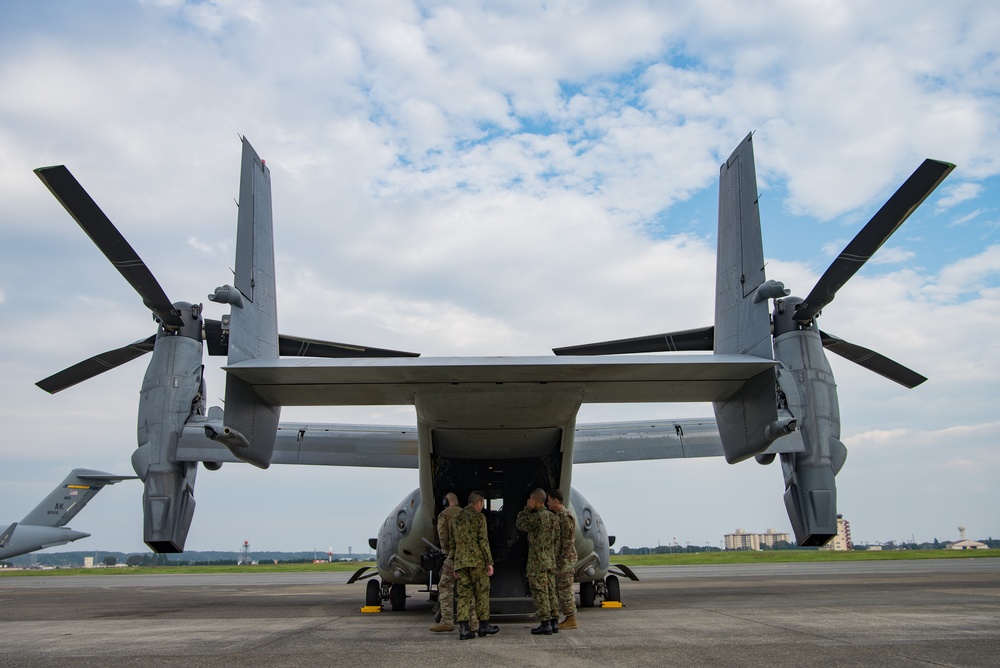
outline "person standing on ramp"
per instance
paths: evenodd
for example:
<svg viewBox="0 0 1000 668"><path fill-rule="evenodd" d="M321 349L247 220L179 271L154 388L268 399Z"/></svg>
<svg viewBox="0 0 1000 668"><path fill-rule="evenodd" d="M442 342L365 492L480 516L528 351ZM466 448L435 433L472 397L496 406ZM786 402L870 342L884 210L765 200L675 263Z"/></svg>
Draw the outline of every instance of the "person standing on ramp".
<svg viewBox="0 0 1000 668"><path fill-rule="evenodd" d="M499 627L490 623L490 587L489 578L494 572L492 556L488 541L486 519L482 514L484 499L482 493L473 491L468 498L468 504L452 521L449 533L449 552L453 557L456 576L457 619L459 623L461 640L473 639L478 635L470 630L470 607L474 600L479 621L479 637L499 633Z"/></svg>

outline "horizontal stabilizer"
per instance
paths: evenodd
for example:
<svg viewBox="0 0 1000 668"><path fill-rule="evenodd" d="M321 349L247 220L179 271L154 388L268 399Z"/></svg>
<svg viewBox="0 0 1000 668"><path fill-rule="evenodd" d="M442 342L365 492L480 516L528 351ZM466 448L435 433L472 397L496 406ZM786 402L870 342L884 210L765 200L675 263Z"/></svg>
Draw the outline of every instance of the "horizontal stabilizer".
<svg viewBox="0 0 1000 668"><path fill-rule="evenodd" d="M18 523L10 526L0 537L0 561L39 550L66 544L80 539L90 537L89 533L77 531L65 527L37 526Z"/></svg>
<svg viewBox="0 0 1000 668"><path fill-rule="evenodd" d="M77 473L78 478L84 481L105 484L114 484L126 480L136 480L140 478L135 475L116 475L93 471L89 472Z"/></svg>
<svg viewBox="0 0 1000 668"><path fill-rule="evenodd" d="M568 390L581 393L583 403L680 402L717 401L734 395L752 378L765 371L773 374L775 361L747 355L678 355L674 356L586 357L406 358L358 359L308 359L248 360L225 367L230 383L235 379L242 381L265 401L275 405L413 405L418 393L443 392L451 395L463 386L466 391L506 391L522 385L540 394ZM230 403L226 403L226 422L228 426Z"/></svg>

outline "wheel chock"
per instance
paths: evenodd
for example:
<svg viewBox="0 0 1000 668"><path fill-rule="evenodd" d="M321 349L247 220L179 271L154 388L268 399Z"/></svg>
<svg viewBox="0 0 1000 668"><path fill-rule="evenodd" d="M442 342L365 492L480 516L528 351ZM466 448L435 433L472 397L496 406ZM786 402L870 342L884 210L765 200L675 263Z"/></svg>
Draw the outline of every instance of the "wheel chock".
<svg viewBox="0 0 1000 668"><path fill-rule="evenodd" d="M363 613L379 613L383 611L382 606L378 605L374 606L366 606L361 607L360 612Z"/></svg>
<svg viewBox="0 0 1000 668"><path fill-rule="evenodd" d="M623 606L622 601L602 601L601 606L603 608L622 608Z"/></svg>

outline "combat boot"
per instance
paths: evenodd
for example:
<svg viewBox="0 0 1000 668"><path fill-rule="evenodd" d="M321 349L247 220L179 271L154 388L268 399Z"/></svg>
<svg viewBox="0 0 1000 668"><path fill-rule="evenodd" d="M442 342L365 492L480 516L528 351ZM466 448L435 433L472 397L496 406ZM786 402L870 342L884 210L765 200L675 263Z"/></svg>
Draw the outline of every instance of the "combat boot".
<svg viewBox="0 0 1000 668"><path fill-rule="evenodd" d="M543 620L538 627L531 629L531 633L535 635L551 635L552 631L549 620Z"/></svg>
<svg viewBox="0 0 1000 668"><path fill-rule="evenodd" d="M498 626L492 624L488 621L481 621L479 625L478 634L481 637L498 633L500 629Z"/></svg>
<svg viewBox="0 0 1000 668"><path fill-rule="evenodd" d="M574 615L567 615L566 619L558 624L558 628L562 630L569 629L577 629L578 625Z"/></svg>
<svg viewBox="0 0 1000 668"><path fill-rule="evenodd" d="M447 622L442 620L430 626L429 629L432 632L450 632L455 630L454 624Z"/></svg>
<svg viewBox="0 0 1000 668"><path fill-rule="evenodd" d="M549 620L550 629L553 634L559 633L558 618L558 612L557 615Z"/></svg>
<svg viewBox="0 0 1000 668"><path fill-rule="evenodd" d="M460 631L459 636L460 640L472 639L476 639L476 633L474 633L470 630L468 621L460 621L459 624Z"/></svg>

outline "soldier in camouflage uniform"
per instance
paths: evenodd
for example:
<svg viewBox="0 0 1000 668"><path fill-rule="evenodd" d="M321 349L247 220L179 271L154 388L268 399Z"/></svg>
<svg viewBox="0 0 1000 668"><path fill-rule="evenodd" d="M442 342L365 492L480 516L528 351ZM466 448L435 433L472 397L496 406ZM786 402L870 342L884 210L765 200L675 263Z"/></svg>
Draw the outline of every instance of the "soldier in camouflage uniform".
<svg viewBox="0 0 1000 668"><path fill-rule="evenodd" d="M555 540L559 530L558 520L555 515L545 508L545 492L541 489L536 489L531 492L525 508L518 515L515 522L517 529L527 532L529 549L526 572L540 625L531 630L532 634L550 635L558 630L558 611L555 587Z"/></svg>
<svg viewBox="0 0 1000 668"><path fill-rule="evenodd" d="M555 514L559 522L559 533L556 543L556 559L555 582L558 605L565 619L556 626L560 630L578 628L575 616L576 612L575 597L573 589L575 568L578 558L575 545L576 529L576 519L564 505L564 498L560 489L550 491L546 506Z"/></svg>
<svg viewBox="0 0 1000 668"><path fill-rule="evenodd" d="M445 509L438 515L437 522L438 543L446 557L440 569L440 577L438 585L438 601L441 620L430 627L431 632L450 632L454 630L455 588L456 576L454 566L454 561L449 551L449 535L450 523L459 513L462 509L458 505L458 496L450 491L445 497ZM479 625L474 606L470 606L470 627L473 632L478 631Z"/></svg>
<svg viewBox="0 0 1000 668"><path fill-rule="evenodd" d="M486 519L482 514L485 499L480 492L472 492L469 496L467 506L453 519L449 528L449 552L453 557L457 583L457 616L460 628L459 639L474 639L478 635L470 630L470 608L474 600L479 621L478 633L480 637L497 633L499 628L489 622L490 592L489 578L493 573L493 560L488 541Z"/></svg>

